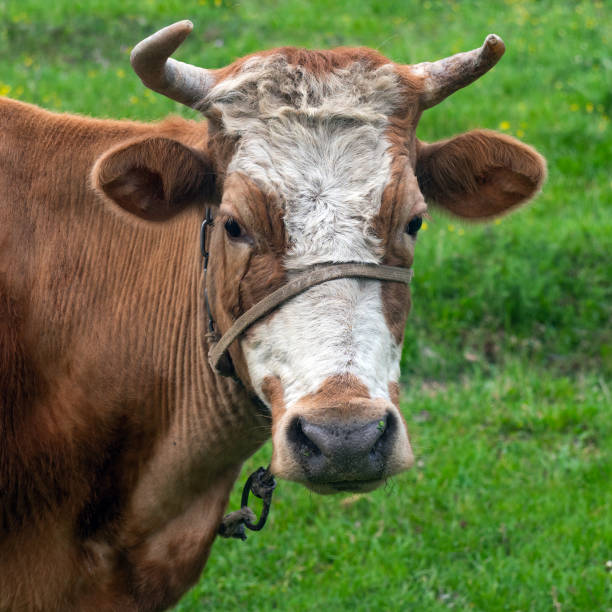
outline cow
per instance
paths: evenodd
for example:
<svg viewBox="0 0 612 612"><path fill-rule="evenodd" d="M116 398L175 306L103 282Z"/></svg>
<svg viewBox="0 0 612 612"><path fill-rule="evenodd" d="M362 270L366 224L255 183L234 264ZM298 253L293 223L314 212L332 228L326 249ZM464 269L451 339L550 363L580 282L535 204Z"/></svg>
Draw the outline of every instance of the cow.
<svg viewBox="0 0 612 612"><path fill-rule="evenodd" d="M507 135L477 129L439 142L423 143L415 133L420 114L491 69L505 51L501 38L490 34L480 48L431 63L402 66L365 47L315 51L286 47L249 55L221 69L204 69L169 58L193 28L187 20L162 29L133 48L131 63L145 86L203 113L205 123L175 117L151 124L56 114L6 97L0 101L0 610L162 610L173 604L196 581L206 561L242 463L271 435L274 446L270 472L321 493L370 491L412 464L413 455L405 422L399 408L399 362L410 297L408 282L418 232L429 203L463 219L482 220L499 216L534 197L545 178L545 161L535 150ZM197 233L206 213L207 266L204 271ZM245 314L248 320L209 361L209 354ZM252 311L277 292L286 294L256 315Z"/></svg>

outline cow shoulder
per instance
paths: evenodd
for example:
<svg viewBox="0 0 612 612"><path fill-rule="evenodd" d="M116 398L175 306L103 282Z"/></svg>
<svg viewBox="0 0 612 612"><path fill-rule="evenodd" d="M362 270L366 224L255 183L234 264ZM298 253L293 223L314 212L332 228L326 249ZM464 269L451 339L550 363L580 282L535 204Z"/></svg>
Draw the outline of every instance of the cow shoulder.
<svg viewBox="0 0 612 612"><path fill-rule="evenodd" d="M416 173L420 188L426 200L446 209L457 216L474 220L490 218L504 213L508 210L525 202L537 194L546 176L546 163L543 157L531 147L507 135L485 130L473 130L449 139L433 143L417 142L417 154Z"/></svg>

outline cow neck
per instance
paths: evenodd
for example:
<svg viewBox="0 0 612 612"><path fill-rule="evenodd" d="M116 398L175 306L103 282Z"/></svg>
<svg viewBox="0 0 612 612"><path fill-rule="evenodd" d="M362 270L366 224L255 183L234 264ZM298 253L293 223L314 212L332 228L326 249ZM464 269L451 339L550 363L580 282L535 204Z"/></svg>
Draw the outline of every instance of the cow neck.
<svg viewBox="0 0 612 612"><path fill-rule="evenodd" d="M147 231L165 231L167 242L164 249L153 247L147 265L150 270L142 279L136 278L135 282L151 287L152 296L149 300L151 316L143 333L137 339L140 348L137 354L143 355L143 361L153 363L158 379L151 383L156 401L149 404L158 406L157 421L164 432L162 446L168 447L162 457L169 461L168 457L176 452L177 470L187 482L190 477L190 466L201 466L201 448L208 449L219 463L214 464L212 459L206 459L212 471L225 469L228 465L242 461L264 441L247 433L263 431L266 422L252 407L249 393L243 385L215 376L208 364L208 348L205 338L207 327L206 317L193 315L205 312L201 287L202 279L201 264L197 253L185 238L185 233L197 218L194 212L176 221L173 227L161 228L154 227ZM182 256L174 258L164 256L171 248ZM154 283L146 281L149 276L158 280Z"/></svg>
<svg viewBox="0 0 612 612"><path fill-rule="evenodd" d="M210 344L208 358L213 370L222 375L236 377L235 371L228 352L231 345L238 338L251 326L287 301L312 287L327 281L343 278L352 278L369 279L410 284L414 270L401 267L359 262L317 264L310 267L259 301L237 318L227 331L221 337L216 329L208 298L207 273L209 254L207 246L207 230L213 223L211 207L208 207L201 229L201 250L203 258L204 276L204 297L208 320L209 340Z"/></svg>

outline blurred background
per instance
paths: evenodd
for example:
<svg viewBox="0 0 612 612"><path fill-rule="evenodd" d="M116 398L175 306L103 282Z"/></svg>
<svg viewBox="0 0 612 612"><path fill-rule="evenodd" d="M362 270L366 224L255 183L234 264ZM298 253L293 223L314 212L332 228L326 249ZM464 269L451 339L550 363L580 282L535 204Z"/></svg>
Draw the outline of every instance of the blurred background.
<svg viewBox="0 0 612 612"><path fill-rule="evenodd" d="M505 40L508 52L490 73L423 115L417 135L428 142L477 127L500 130L535 146L549 161L549 179L537 201L490 225L468 225L434 211L418 236L412 311L407 325L402 374L402 405L418 461L413 469L370 495L319 497L292 483L279 483L268 526L245 543L218 539L200 583L180 603L176 610L313 610L332 605L336 610L612 610L612 535L612 81L612 3L600 1L540 0L402 2L397 0L350 1L192 0L0 0L0 93L54 110L103 117L155 120L174 112L193 119L197 114L145 89L130 69L129 52L136 42L165 25L188 17L195 30L176 54L178 59L215 69L245 54L280 45L316 47L359 45L373 47L398 63L429 61L480 46L489 31ZM271 450L267 445L246 465L230 504L236 510L245 475L268 461Z"/></svg>

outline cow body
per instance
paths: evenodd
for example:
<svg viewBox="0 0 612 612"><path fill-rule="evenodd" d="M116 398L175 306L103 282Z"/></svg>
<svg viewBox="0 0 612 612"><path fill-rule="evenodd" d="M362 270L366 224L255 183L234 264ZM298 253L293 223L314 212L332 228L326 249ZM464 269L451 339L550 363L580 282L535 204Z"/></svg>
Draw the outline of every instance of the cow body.
<svg viewBox="0 0 612 612"><path fill-rule="evenodd" d="M315 264L350 263L410 268L426 199L464 218L483 219L502 213L536 193L545 175L544 161L534 150L507 136L476 130L439 143L421 143L414 134L420 113L484 72L502 55L503 43L492 35L481 49L432 64L403 67L366 48L313 52L285 47L242 59L226 68L211 72L167 59L192 27L181 21L136 46L131 62L147 86L202 111L208 123L172 119L153 125L58 115L18 102L0 98L0 610L161 610L175 602L199 576L223 515L229 492L244 459L272 434L272 472L322 493L371 490L413 463L412 451L399 404L399 360L411 295L403 283L340 277L309 288L254 324L228 350L234 378L221 377L208 363L209 343L260 300ZM205 207L214 208L215 222L209 236L210 265L205 279L197 238Z"/></svg>
<svg viewBox="0 0 612 612"><path fill-rule="evenodd" d="M132 609L143 593L161 607L176 599L196 578L207 555L241 462L260 445L269 433L269 420L252 409L246 391L232 380L214 377L207 363L203 314L201 259L196 239L202 213L190 209L168 223L148 227L110 209L91 190L89 175L97 157L117 143L137 137L165 135L195 146L205 147L207 126L177 119L156 125L92 120L48 113L29 105L4 99L0 100L0 188L3 194L0 212L0 379L2 444L0 448L0 610L20 609L27 600L33 608L66 610L76 608Z"/></svg>

